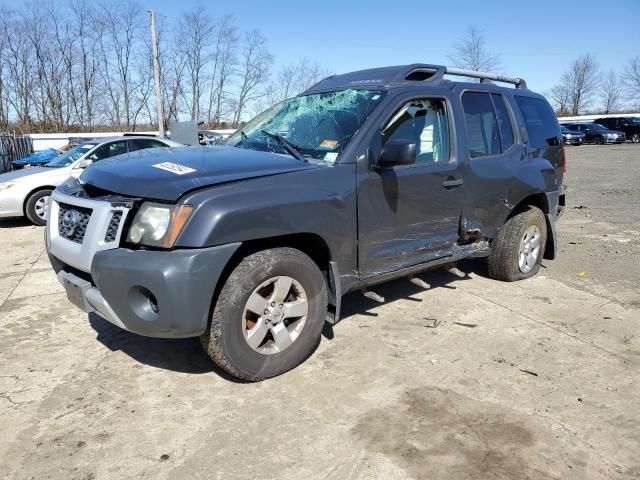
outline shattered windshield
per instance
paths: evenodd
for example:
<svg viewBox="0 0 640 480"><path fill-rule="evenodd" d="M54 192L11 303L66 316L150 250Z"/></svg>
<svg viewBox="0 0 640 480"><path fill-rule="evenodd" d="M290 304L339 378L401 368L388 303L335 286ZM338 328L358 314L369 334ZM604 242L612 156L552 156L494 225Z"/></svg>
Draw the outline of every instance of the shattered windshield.
<svg viewBox="0 0 640 480"><path fill-rule="evenodd" d="M295 156L300 155L303 160L319 161L332 165L339 155L384 95L383 91L346 89L345 90L295 97L274 106L253 119L229 138L225 144L232 146Z"/></svg>

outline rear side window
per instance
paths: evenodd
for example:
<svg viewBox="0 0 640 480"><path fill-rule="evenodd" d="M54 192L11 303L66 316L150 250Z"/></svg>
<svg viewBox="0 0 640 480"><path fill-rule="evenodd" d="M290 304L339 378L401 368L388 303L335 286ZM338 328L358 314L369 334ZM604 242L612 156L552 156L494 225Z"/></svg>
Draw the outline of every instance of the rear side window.
<svg viewBox="0 0 640 480"><path fill-rule="evenodd" d="M515 95L515 99L524 118L529 138L529 143L534 147L538 148L559 145L558 133L559 134L557 121L555 116L549 105L542 99L520 96Z"/></svg>
<svg viewBox="0 0 640 480"><path fill-rule="evenodd" d="M498 125L498 121L490 95L488 93L476 92L465 92L462 96L462 102L465 114L465 118L467 141L470 156L474 158L479 157L495 155L502 153L500 130Z"/></svg>

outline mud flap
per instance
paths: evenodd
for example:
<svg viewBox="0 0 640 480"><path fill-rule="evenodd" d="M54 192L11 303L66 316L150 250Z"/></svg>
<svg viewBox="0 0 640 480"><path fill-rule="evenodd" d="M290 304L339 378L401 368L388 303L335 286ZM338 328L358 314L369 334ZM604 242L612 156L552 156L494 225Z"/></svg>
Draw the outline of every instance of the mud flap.
<svg viewBox="0 0 640 480"><path fill-rule="evenodd" d="M557 256L557 237L555 224L556 216L557 215L549 213L550 214L545 214L547 229L547 241L545 246L544 259L549 260L554 260Z"/></svg>
<svg viewBox="0 0 640 480"><path fill-rule="evenodd" d="M334 325L338 322L340 318L341 302L342 292L339 272L339 268L336 262L329 262L328 281L329 290L328 301L328 308L326 320L329 324Z"/></svg>

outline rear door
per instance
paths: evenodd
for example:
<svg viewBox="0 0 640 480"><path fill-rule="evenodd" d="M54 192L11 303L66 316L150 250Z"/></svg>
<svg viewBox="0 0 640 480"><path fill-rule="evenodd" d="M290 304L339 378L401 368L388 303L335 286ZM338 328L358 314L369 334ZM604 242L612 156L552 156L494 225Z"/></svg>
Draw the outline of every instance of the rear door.
<svg viewBox="0 0 640 480"><path fill-rule="evenodd" d="M443 96L411 97L404 94L389 104L371 133L361 145L361 150L367 152L358 164L358 254L360 278L381 274L449 255L458 237L460 215L463 201L463 177L453 144L451 131L452 119L448 100ZM383 169L375 167L384 144L401 139L416 143L417 159L415 164Z"/></svg>
<svg viewBox="0 0 640 480"><path fill-rule="evenodd" d="M464 115L464 127L465 151L467 167L465 182L468 198L468 206L464 213L464 228L467 232L478 231L482 237L493 237L501 225L501 220L508 214L509 208L508 200L511 196L517 167L523 156L523 146L516 128L515 115L512 107L502 93L485 91L466 90L461 93L461 102Z"/></svg>

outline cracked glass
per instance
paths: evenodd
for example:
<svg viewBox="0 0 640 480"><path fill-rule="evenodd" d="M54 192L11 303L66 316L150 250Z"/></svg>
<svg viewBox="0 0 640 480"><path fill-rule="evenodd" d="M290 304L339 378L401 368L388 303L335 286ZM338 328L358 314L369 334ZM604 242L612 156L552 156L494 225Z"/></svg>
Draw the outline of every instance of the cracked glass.
<svg viewBox="0 0 640 480"><path fill-rule="evenodd" d="M376 90L346 89L341 91L326 92L295 97L275 105L247 123L227 140L226 145L295 156L298 154L303 160L332 165L349 142L382 99L385 92Z"/></svg>

